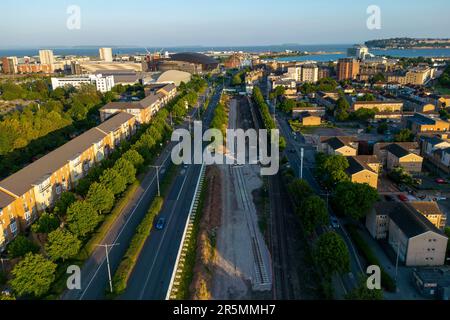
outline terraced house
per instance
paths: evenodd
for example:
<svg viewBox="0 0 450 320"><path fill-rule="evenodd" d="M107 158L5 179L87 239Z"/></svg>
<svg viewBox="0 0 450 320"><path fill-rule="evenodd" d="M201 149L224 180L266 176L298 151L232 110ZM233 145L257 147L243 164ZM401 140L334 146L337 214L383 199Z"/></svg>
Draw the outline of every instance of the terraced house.
<svg viewBox="0 0 450 320"><path fill-rule="evenodd" d="M22 230L26 229L46 208L51 207L64 191L71 190L88 172L95 164L101 161L111 153L120 143L134 134L136 126L136 120L133 115L126 113L120 113L98 126L89 130L72 140L0 182L0 251L4 250L6 244L10 241Z"/></svg>

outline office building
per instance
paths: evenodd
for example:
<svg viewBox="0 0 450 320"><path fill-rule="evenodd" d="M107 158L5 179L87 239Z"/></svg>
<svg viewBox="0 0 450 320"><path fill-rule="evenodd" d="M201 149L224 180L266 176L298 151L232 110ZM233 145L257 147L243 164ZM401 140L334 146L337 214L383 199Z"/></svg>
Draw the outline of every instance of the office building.
<svg viewBox="0 0 450 320"><path fill-rule="evenodd" d="M100 48L99 51L100 60L107 62L111 62L113 61L112 48Z"/></svg>
<svg viewBox="0 0 450 320"><path fill-rule="evenodd" d="M97 74L98 75L75 76L60 78L51 78L51 81L53 90L60 87L69 86L78 87L83 84L91 84L95 85L97 90L103 93L111 90L114 86L114 76L102 76L101 74Z"/></svg>
<svg viewBox="0 0 450 320"><path fill-rule="evenodd" d="M349 80L356 79L357 75L359 74L360 64L358 60L351 58L343 58L338 60L337 67L337 77L339 81L344 80Z"/></svg>
<svg viewBox="0 0 450 320"><path fill-rule="evenodd" d="M52 50L39 50L39 52L40 64L45 65L50 65L51 70L53 71L54 69L54 55Z"/></svg>

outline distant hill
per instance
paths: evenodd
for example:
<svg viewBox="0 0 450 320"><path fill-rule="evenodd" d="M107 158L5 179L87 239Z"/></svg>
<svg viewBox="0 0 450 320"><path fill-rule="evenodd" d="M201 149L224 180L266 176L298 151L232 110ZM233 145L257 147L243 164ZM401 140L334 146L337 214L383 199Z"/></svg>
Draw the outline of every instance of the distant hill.
<svg viewBox="0 0 450 320"><path fill-rule="evenodd" d="M430 47L435 48L443 48L450 47L450 39L418 38L409 38L403 37L405 38L395 38L374 40L366 41L365 45L370 48L387 48L391 49L392 48L426 48Z"/></svg>

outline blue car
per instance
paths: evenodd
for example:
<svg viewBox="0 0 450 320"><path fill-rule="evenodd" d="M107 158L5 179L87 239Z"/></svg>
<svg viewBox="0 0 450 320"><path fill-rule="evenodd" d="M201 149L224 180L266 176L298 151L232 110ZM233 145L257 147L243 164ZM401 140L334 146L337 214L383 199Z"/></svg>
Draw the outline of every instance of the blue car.
<svg viewBox="0 0 450 320"><path fill-rule="evenodd" d="M164 227L165 223L165 219L163 218L159 218L155 226L156 229L158 230L162 230Z"/></svg>

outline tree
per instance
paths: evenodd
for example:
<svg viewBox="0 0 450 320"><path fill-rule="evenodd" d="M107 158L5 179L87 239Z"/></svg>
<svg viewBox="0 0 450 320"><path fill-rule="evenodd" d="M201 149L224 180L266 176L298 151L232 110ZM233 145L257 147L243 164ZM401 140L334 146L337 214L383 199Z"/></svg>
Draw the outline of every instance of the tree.
<svg viewBox="0 0 450 320"><path fill-rule="evenodd" d="M79 237L82 238L93 231L97 225L100 220L100 217L97 212L89 202L85 201L77 201L70 206L67 212L68 229L73 233Z"/></svg>
<svg viewBox="0 0 450 320"><path fill-rule="evenodd" d="M317 227L329 224L329 218L326 205L323 199L316 195L313 195L306 198L302 203L299 211L302 219L303 225L307 233L312 234Z"/></svg>
<svg viewBox="0 0 450 320"><path fill-rule="evenodd" d="M381 123L380 123L377 129L377 132L380 134L385 134L385 133L389 128L387 122L383 122Z"/></svg>
<svg viewBox="0 0 450 320"><path fill-rule="evenodd" d="M113 168L114 169L121 175L126 179L126 183L129 184L133 183L136 179L136 170L132 163L122 157L115 163L115 164Z"/></svg>
<svg viewBox="0 0 450 320"><path fill-rule="evenodd" d="M326 274L330 276L336 273L340 273L341 274L350 271L350 255L347 247L345 242L340 235L335 232L328 232L321 235L318 240L316 245L315 252L315 256L318 261L318 263Z"/></svg>
<svg viewBox="0 0 450 320"><path fill-rule="evenodd" d="M297 105L297 103L292 99L284 99L278 106L280 110L284 112L289 114L293 112L292 111Z"/></svg>
<svg viewBox="0 0 450 320"><path fill-rule="evenodd" d="M333 187L337 183L344 181L348 181L349 178L345 171L349 166L347 158L341 155L326 155L322 153L318 153L316 157L316 162L317 164L316 169L319 175L321 180L329 187Z"/></svg>
<svg viewBox="0 0 450 320"><path fill-rule="evenodd" d="M62 229L57 229L49 234L47 244L45 245L45 249L49 257L54 261L56 261L60 259L65 260L74 257L79 251L81 247L81 241L74 235L70 232L66 230Z"/></svg>
<svg viewBox="0 0 450 320"><path fill-rule="evenodd" d="M29 239L22 235L18 235L8 246L8 256L11 258L15 258L22 257L29 253L35 253L39 251L39 247Z"/></svg>
<svg viewBox="0 0 450 320"><path fill-rule="evenodd" d="M366 184L355 183L348 181L337 183L337 185L333 197L333 203L337 211L342 214L357 220L363 218L367 214L379 197L377 190Z"/></svg>
<svg viewBox="0 0 450 320"><path fill-rule="evenodd" d="M116 195L121 193L126 189L127 181L126 177L125 177L119 173L119 172L112 168L105 170L100 178L100 182L104 185Z"/></svg>
<svg viewBox="0 0 450 320"><path fill-rule="evenodd" d="M364 95L357 98L357 101L375 101L376 99L374 95L370 93L368 93L364 94Z"/></svg>
<svg viewBox="0 0 450 320"><path fill-rule="evenodd" d="M55 230L59 227L60 223L58 217L53 214L51 214L44 212L38 220L32 226L32 231L36 233L49 233Z"/></svg>
<svg viewBox="0 0 450 320"><path fill-rule="evenodd" d="M403 167L394 167L389 173L388 175L391 180L398 184L402 184L412 186L415 184L414 179Z"/></svg>
<svg viewBox="0 0 450 320"><path fill-rule="evenodd" d="M46 259L43 255L28 253L23 260L16 265L12 271L13 278L11 281L11 285L15 293L16 293L20 296L32 295L36 297L40 297L46 293L47 293L51 285L55 279L55 273L57 265L53 262Z"/></svg>
<svg viewBox="0 0 450 320"><path fill-rule="evenodd" d="M292 197L297 207L299 207L304 199L313 194L313 190L312 189L306 180L300 179L296 179L288 185L288 190Z"/></svg>
<svg viewBox="0 0 450 320"><path fill-rule="evenodd" d="M383 298L383 291L380 289L369 289L367 286L367 278L365 277L361 277L358 286L355 288L345 296L345 299L350 300L382 300Z"/></svg>
<svg viewBox="0 0 450 320"><path fill-rule="evenodd" d="M242 74L238 73L234 75L232 79L231 84L233 86L237 86L242 84L242 80L241 75Z"/></svg>
<svg viewBox="0 0 450 320"><path fill-rule="evenodd" d="M77 200L75 194L71 192L63 192L60 199L56 201L54 211L54 213L60 216L62 216L66 214L68 207L72 204Z"/></svg>
<svg viewBox="0 0 450 320"><path fill-rule="evenodd" d="M395 141L398 142L412 142L414 139L414 134L409 129L405 128L406 129L402 129L396 136L395 134Z"/></svg>
<svg viewBox="0 0 450 320"><path fill-rule="evenodd" d="M136 150L132 150L132 149L124 153L122 157L132 163L135 168L139 171L144 163L144 159Z"/></svg>
<svg viewBox="0 0 450 320"><path fill-rule="evenodd" d="M95 210L101 214L104 213L109 213L113 207L115 198L113 192L106 187L102 183L94 182L90 187L86 199L92 206Z"/></svg>

